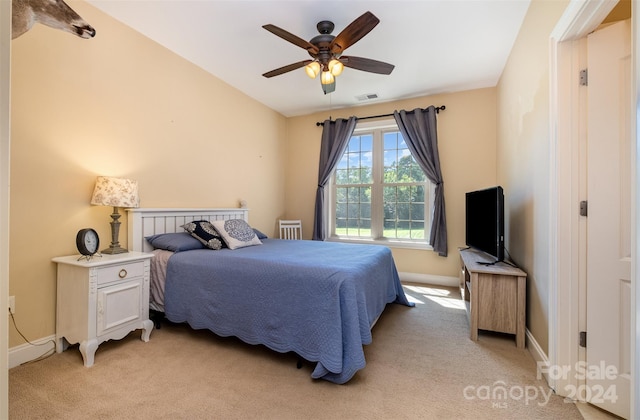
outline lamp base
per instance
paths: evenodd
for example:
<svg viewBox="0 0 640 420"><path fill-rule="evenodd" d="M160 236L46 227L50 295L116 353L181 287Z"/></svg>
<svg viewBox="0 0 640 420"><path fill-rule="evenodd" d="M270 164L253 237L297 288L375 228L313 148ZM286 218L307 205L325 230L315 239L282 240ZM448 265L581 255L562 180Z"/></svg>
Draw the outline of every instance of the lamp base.
<svg viewBox="0 0 640 420"><path fill-rule="evenodd" d="M126 249L121 247L118 239L119 233L120 223L119 221L120 215L117 207L113 206L113 212L111 215L112 220L110 223L111 226L112 240L108 248L101 251L102 254L117 254L126 253L129 251Z"/></svg>
<svg viewBox="0 0 640 420"><path fill-rule="evenodd" d="M118 254L130 252L128 250L123 248L119 246L115 246L117 247L110 247L100 251L103 254Z"/></svg>

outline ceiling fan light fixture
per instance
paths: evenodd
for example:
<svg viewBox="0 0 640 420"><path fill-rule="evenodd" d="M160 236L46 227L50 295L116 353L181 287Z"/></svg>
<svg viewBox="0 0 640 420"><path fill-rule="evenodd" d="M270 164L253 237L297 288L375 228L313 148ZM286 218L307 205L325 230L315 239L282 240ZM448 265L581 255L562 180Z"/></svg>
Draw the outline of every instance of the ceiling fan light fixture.
<svg viewBox="0 0 640 420"><path fill-rule="evenodd" d="M334 80L334 82L330 84L322 84L321 86L323 91L325 95L331 93L335 91L336 84Z"/></svg>
<svg viewBox="0 0 640 420"><path fill-rule="evenodd" d="M334 58L328 64L329 71L330 71L333 76L337 76L341 74L344 68L344 67L343 63L338 60Z"/></svg>
<svg viewBox="0 0 640 420"><path fill-rule="evenodd" d="M323 71L321 75L321 83L324 85L329 85L335 82L335 78L333 74L329 71Z"/></svg>
<svg viewBox="0 0 640 420"><path fill-rule="evenodd" d="M320 64L316 61L314 61L305 66L305 70L308 76L313 79L320 73Z"/></svg>

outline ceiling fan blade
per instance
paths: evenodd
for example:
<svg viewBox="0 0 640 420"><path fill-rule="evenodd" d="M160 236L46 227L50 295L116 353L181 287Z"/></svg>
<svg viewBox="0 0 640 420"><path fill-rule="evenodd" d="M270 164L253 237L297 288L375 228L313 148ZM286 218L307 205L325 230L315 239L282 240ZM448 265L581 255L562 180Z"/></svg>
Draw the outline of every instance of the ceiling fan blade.
<svg viewBox="0 0 640 420"><path fill-rule="evenodd" d="M271 24L267 24L262 26L263 28L287 41L292 43L308 51L313 54L318 54L318 48L309 42L287 31L276 26Z"/></svg>
<svg viewBox="0 0 640 420"><path fill-rule="evenodd" d="M395 66L391 64L371 59L351 56L343 56L338 59L343 63L344 66L363 71L387 75L391 74Z"/></svg>
<svg viewBox="0 0 640 420"><path fill-rule="evenodd" d="M277 69L268 72L263 74L264 77L268 78L280 75L296 69L301 68L312 62L314 60L305 60L303 61L287 65Z"/></svg>
<svg viewBox="0 0 640 420"><path fill-rule="evenodd" d="M336 36L331 43L330 49L333 54L339 54L344 50L358 41L367 34L381 21L369 11L367 11L351 23Z"/></svg>

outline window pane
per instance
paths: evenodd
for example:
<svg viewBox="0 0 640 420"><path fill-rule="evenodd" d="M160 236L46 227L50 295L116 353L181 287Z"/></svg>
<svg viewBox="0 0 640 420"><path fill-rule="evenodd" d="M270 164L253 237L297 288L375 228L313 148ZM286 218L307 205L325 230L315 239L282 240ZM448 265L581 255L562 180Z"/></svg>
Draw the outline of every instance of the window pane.
<svg viewBox="0 0 640 420"><path fill-rule="evenodd" d="M348 203L356 203L358 202L359 192L359 188L357 187L349 187L351 188L347 188L347 199Z"/></svg>
<svg viewBox="0 0 640 420"><path fill-rule="evenodd" d="M372 183L373 177L372 178L373 159L372 154L367 152L362 155L361 165L362 169L361 176L361 183Z"/></svg>
<svg viewBox="0 0 640 420"><path fill-rule="evenodd" d="M424 221L425 217L424 216L424 210L425 206L424 203L412 203L411 206L411 220L414 221Z"/></svg>
<svg viewBox="0 0 640 420"><path fill-rule="evenodd" d="M385 186L383 190L383 197L384 203L391 203L395 205L397 193L397 187L395 186Z"/></svg>
<svg viewBox="0 0 640 420"><path fill-rule="evenodd" d="M413 239L425 239L424 222L420 222L412 221L411 226L411 234L410 238Z"/></svg>
<svg viewBox="0 0 640 420"><path fill-rule="evenodd" d="M408 203L398 203L396 207L397 209L397 219L400 220L410 220L409 205Z"/></svg>
<svg viewBox="0 0 640 420"><path fill-rule="evenodd" d="M360 188L360 194L359 201L362 203L371 203L371 189L368 187L364 187Z"/></svg>
<svg viewBox="0 0 640 420"><path fill-rule="evenodd" d="M347 207L346 203L340 203L336 205L336 218L346 219L347 215Z"/></svg>
<svg viewBox="0 0 640 420"><path fill-rule="evenodd" d="M360 147L360 137L358 136L352 136L350 140L347 148L347 152L359 151Z"/></svg>
<svg viewBox="0 0 640 420"><path fill-rule="evenodd" d="M364 204L361 204L361 218L366 219L370 219L371 217L371 205L366 203L362 203Z"/></svg>
<svg viewBox="0 0 640 420"><path fill-rule="evenodd" d="M396 183L397 181L397 168L394 166L384 167L383 182L386 183Z"/></svg>
<svg viewBox="0 0 640 420"><path fill-rule="evenodd" d="M397 140L399 132L386 132L388 133L384 133L384 149L386 150L393 149L397 149Z"/></svg>
<svg viewBox="0 0 640 420"><path fill-rule="evenodd" d="M397 201L400 202L409 202L411 197L411 187L407 186L399 186L401 187L397 187Z"/></svg>
<svg viewBox="0 0 640 420"><path fill-rule="evenodd" d="M425 189L424 185L414 185L416 186L412 186L412 191L411 200L412 202L423 203L425 202Z"/></svg>
<svg viewBox="0 0 640 420"><path fill-rule="evenodd" d="M397 149L392 149L390 150L385 150L384 153L384 166L387 167L394 167L396 166L397 158Z"/></svg>
<svg viewBox="0 0 640 420"><path fill-rule="evenodd" d="M364 135L360 137L361 140L360 145L360 151L365 152L369 152L373 151L373 136L369 134L370 135Z"/></svg>
<svg viewBox="0 0 640 420"><path fill-rule="evenodd" d="M358 179L357 183L362 184L360 183L365 183L368 176L368 173L367 168L363 168L361 167L358 172Z"/></svg>
<svg viewBox="0 0 640 420"><path fill-rule="evenodd" d="M418 164L414 162L411 167L411 176L415 182L425 182L426 180L426 176Z"/></svg>
<svg viewBox="0 0 640 420"><path fill-rule="evenodd" d="M359 217L359 204L357 203L351 204L351 203L347 205L348 212L347 216L349 220L357 220Z"/></svg>
<svg viewBox="0 0 640 420"><path fill-rule="evenodd" d="M386 233L387 230L389 230L393 232L392 236L395 236L396 221L394 217L393 219L385 219L384 222L385 236L389 236Z"/></svg>
<svg viewBox="0 0 640 420"><path fill-rule="evenodd" d="M346 172L348 173L347 180L347 184L359 183L360 178L360 174L359 169L350 169Z"/></svg>
<svg viewBox="0 0 640 420"><path fill-rule="evenodd" d="M414 181L411 175L413 164L413 159L411 155L404 155L399 159L398 168L398 182L412 182Z"/></svg>
<svg viewBox="0 0 640 420"><path fill-rule="evenodd" d="M345 153L340 160L336 168L339 169L345 169L347 168L348 160L348 155Z"/></svg>

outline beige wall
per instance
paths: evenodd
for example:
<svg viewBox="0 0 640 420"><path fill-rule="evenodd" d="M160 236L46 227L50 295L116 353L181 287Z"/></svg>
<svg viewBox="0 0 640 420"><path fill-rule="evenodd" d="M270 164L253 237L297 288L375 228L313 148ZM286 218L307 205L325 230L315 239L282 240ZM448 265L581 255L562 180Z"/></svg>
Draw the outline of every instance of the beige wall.
<svg viewBox="0 0 640 420"><path fill-rule="evenodd" d="M98 31L95 39L85 40L39 25L26 34L12 41L12 118L10 215L11 219L9 293L16 296L16 320L23 333L32 340L55 334L55 266L50 260L53 256L75 254L75 234L82 227L95 227L105 247L110 242L109 219L112 208L90 206L89 202L96 175L131 177L139 181L141 205L145 207L237 207L239 198L247 200L251 209L250 223L268 234L273 234L273 221L284 213L284 176L285 118L83 2L74 1L69 4ZM24 343L12 327L10 331L10 347ZM120 242L126 247L126 222L121 229Z"/></svg>
<svg viewBox="0 0 640 420"><path fill-rule="evenodd" d="M505 201L507 214L505 243L515 262L528 273L527 300L527 326L544 352L548 353L549 313L549 209L550 169L549 162L550 146L549 103L549 36L569 1L533 0L497 88L498 142L498 182L503 185L508 196Z"/></svg>
<svg viewBox="0 0 640 420"><path fill-rule="evenodd" d="M394 102L338 110L291 118L287 120L286 167L286 217L303 219L304 237L310 239L312 235L315 196L318 179L318 160L322 127L316 126L316 122L331 118L345 118L353 115L363 117L373 115L387 114L400 109L410 110L421 107L446 105L446 110L437 114L439 149L445 189L445 199L448 230L449 256L445 258L439 256L432 251L422 250L392 249L399 271L404 272L457 277L459 269L459 258L456 248L464 246L464 193L471 190L496 185L496 92L495 87L477 90L423 97Z"/></svg>

